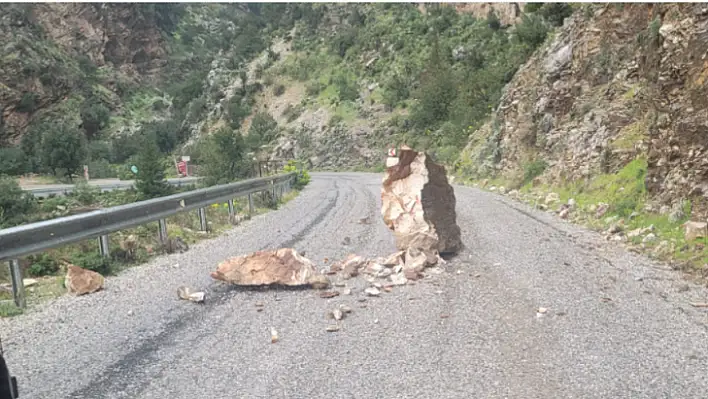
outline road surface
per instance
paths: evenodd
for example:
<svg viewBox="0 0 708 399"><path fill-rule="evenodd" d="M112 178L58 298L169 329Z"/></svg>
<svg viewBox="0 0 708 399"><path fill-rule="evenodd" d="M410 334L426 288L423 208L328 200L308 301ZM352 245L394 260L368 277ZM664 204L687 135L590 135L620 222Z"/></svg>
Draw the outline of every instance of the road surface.
<svg viewBox="0 0 708 399"><path fill-rule="evenodd" d="M220 237L194 246L187 253L161 257L109 280L104 292L78 298L64 297L27 315L0 321L7 358L25 398L327 398L705 398L708 391L708 352L707 313L688 304L706 301L707 289L687 282L675 272L601 240L599 236L493 194L456 186L458 218L467 248L438 275L361 302L364 279L349 280L355 289L352 295L322 300L314 290L246 291L224 289L208 277L218 262L230 256L265 248L294 247L316 261L341 258L350 252L373 257L394 252L393 239L379 218L379 174L317 174L301 195L278 210L255 218ZM326 332L325 312L341 302L351 305L355 311L343 320L340 332ZM201 305L178 300L175 291L182 284L207 291L208 303ZM270 326L279 332L280 342L270 343ZM255 302L264 302L265 311L256 312ZM373 224L356 223L369 215ZM539 306L548 309L540 318L537 313ZM341 244L349 236L350 246Z"/></svg>
<svg viewBox="0 0 708 399"><path fill-rule="evenodd" d="M75 185L69 184L30 184L20 186L23 190L31 192L36 197L45 197L51 195L61 195L73 191ZM134 180L104 179L96 179L88 181L90 185L99 187L102 191L123 190L128 189L134 185ZM169 184L176 186L180 186L194 184L198 181L199 177L185 177L183 178L172 178L166 179Z"/></svg>

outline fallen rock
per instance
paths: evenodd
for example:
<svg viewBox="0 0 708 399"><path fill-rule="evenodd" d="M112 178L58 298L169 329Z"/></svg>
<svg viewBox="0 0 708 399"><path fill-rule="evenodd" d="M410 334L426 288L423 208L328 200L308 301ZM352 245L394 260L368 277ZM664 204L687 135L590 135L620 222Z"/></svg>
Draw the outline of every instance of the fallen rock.
<svg viewBox="0 0 708 399"><path fill-rule="evenodd" d="M551 205L549 204L555 203L560 201L560 197L558 193L552 192L550 194L549 192L545 198L545 201L544 201L546 205Z"/></svg>
<svg viewBox="0 0 708 399"><path fill-rule="evenodd" d="M685 241L692 241L700 237L703 238L708 237L708 223L704 222L688 221L683 224L685 231Z"/></svg>
<svg viewBox="0 0 708 399"><path fill-rule="evenodd" d="M403 265L403 258L405 251L400 251L390 255L384 259L382 259L380 263L385 266L388 267L394 267L399 265Z"/></svg>
<svg viewBox="0 0 708 399"><path fill-rule="evenodd" d="M374 261L370 261L366 263L366 266L363 271L366 274L373 275L377 275L382 272L385 268L384 266Z"/></svg>
<svg viewBox="0 0 708 399"><path fill-rule="evenodd" d="M364 292L369 296L378 296L380 295L380 291L378 288L374 287L369 287L364 290Z"/></svg>
<svg viewBox="0 0 708 399"><path fill-rule="evenodd" d="M38 284L38 280L30 278L25 278L24 277L23 282L24 287L30 287L34 285Z"/></svg>
<svg viewBox="0 0 708 399"><path fill-rule="evenodd" d="M82 295L96 292L102 289L104 285L104 277L99 273L89 270L84 269L74 265L67 265L67 273L65 279L65 287L67 288L68 292L77 295Z"/></svg>
<svg viewBox="0 0 708 399"><path fill-rule="evenodd" d="M326 327L326 331L329 332L335 332L339 331L340 327L337 325L330 325Z"/></svg>
<svg viewBox="0 0 708 399"><path fill-rule="evenodd" d="M192 290L188 287L184 286L180 286L177 291L178 297L182 299L198 303L202 303L205 298L205 293Z"/></svg>
<svg viewBox="0 0 708 399"><path fill-rule="evenodd" d="M360 269L364 267L367 263L367 259L363 257L357 255L351 254L341 263L336 265L332 265L331 269L340 270L342 271L342 276L347 279L358 276Z"/></svg>
<svg viewBox="0 0 708 399"><path fill-rule="evenodd" d="M390 279L392 285L404 285L406 284L408 280L404 274L402 273L398 273L396 274L392 274L389 279Z"/></svg>
<svg viewBox="0 0 708 399"><path fill-rule="evenodd" d="M426 266L431 265L437 262L432 262L432 258L421 251L415 248L410 248L406 251L405 258L403 268L404 271L408 270L412 270L417 272L421 272Z"/></svg>
<svg viewBox="0 0 708 399"><path fill-rule="evenodd" d="M618 224L613 224L608 228L607 232L611 234L616 234L621 232L622 231L622 227Z"/></svg>
<svg viewBox="0 0 708 399"><path fill-rule="evenodd" d="M325 288L330 285L329 280L324 276L317 273L314 263L297 253L293 248L283 248L273 251L259 251L246 255L229 258L218 265L216 271L211 273L212 278L236 285L250 286L269 285L276 285L297 286L310 285L316 289Z"/></svg>
<svg viewBox="0 0 708 399"><path fill-rule="evenodd" d="M404 269L403 274L406 279L416 281L414 280L418 280L423 277L422 274L418 271L411 269Z"/></svg>
<svg viewBox="0 0 708 399"><path fill-rule="evenodd" d="M654 233L650 233L644 237L642 241L644 243L653 242L657 240L657 238L655 234Z"/></svg>
<svg viewBox="0 0 708 399"><path fill-rule="evenodd" d="M402 251L413 247L429 251L434 250L441 253L457 253L462 246L460 229L456 222L456 200L453 187L449 184L444 167L435 163L423 152L417 152L405 146L399 151L399 163L387 168L382 187L382 216L387 227L394 232L397 247Z"/></svg>

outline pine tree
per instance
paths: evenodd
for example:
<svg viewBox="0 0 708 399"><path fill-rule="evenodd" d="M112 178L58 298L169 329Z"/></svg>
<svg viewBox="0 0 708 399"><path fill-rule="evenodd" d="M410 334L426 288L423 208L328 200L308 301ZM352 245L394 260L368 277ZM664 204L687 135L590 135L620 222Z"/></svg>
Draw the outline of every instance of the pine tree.
<svg viewBox="0 0 708 399"><path fill-rule="evenodd" d="M161 156L157 143L153 136L150 136L144 140L138 155L137 167L138 171L135 184L136 188L144 199L154 198L170 194L171 188L165 180L165 175L162 163L160 162Z"/></svg>

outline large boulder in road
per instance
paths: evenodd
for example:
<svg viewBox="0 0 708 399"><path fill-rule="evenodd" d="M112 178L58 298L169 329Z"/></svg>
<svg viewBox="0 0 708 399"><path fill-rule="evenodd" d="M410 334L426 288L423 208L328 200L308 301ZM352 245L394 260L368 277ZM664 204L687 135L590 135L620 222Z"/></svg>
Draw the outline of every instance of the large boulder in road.
<svg viewBox="0 0 708 399"><path fill-rule="evenodd" d="M432 161L428 155L423 152L418 152L408 147L403 147L399 153L399 163L387 168L382 187L382 215L385 223L394 233L398 249L404 251L413 248L427 253L436 251L441 254L455 254L462 248L461 231L456 222L456 200L453 188L448 181L444 167Z"/></svg>
<svg viewBox="0 0 708 399"><path fill-rule="evenodd" d="M273 285L300 286L310 285L315 288L326 288L329 284L329 280L317 272L314 263L301 255L295 250L291 248L282 248L277 250L267 251L259 251L245 255L230 258L222 262L217 266L217 270L211 273L212 278L236 285L250 286Z"/></svg>

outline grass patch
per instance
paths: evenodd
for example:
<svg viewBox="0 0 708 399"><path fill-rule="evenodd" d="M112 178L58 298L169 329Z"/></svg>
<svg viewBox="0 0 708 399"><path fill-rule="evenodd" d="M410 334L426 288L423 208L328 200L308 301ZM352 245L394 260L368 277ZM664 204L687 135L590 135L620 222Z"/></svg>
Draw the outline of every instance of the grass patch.
<svg viewBox="0 0 708 399"><path fill-rule="evenodd" d="M685 200L679 212L673 211L674 215L645 212L644 206L648 198L644 181L647 170L647 160L641 156L629 163L616 173L600 175L588 182L579 181L556 185L535 185L528 183L519 189L520 199L528 203L535 204L551 192L558 193L561 202L548 205L550 210L556 210L571 199L575 201L575 208L570 215L572 221L603 232L612 224L620 222L624 225L624 233L643 231L632 238L628 236L628 243L651 257L672 263L677 267L692 274L699 273L704 276L708 270L708 239L702 237L689 243L685 239L682 224L691 218L692 201ZM503 179L487 179L485 184L475 181L482 188L509 186L510 182ZM609 204L607 211L602 214L595 213L599 203ZM650 232L657 239L643 241ZM470 182L462 177L461 181Z"/></svg>
<svg viewBox="0 0 708 399"><path fill-rule="evenodd" d="M0 317L10 317L17 316L23 314L23 310L15 306L14 302L10 301L0 301Z"/></svg>
<svg viewBox="0 0 708 399"><path fill-rule="evenodd" d="M642 122L635 122L635 123L628 125L621 129L617 137L611 142L610 147L617 150L632 150L636 144L642 142L646 137L646 129Z"/></svg>

